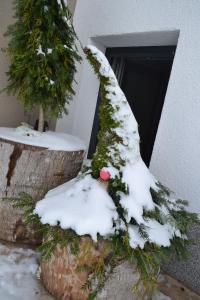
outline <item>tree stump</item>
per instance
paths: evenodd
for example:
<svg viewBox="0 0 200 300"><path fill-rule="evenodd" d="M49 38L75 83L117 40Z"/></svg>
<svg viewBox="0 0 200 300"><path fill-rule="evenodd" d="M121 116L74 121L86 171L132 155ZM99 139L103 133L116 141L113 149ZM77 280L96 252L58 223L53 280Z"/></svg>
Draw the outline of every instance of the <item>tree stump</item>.
<svg viewBox="0 0 200 300"><path fill-rule="evenodd" d="M17 198L20 192L24 192L32 196L35 201L39 200L44 196L46 192L77 176L77 175L81 168L84 156L84 152L83 150L71 152L48 150L47 148L23 144L0 138L0 239L13 242L18 241L25 243L37 243L30 229L23 224L23 210L14 208L9 201L2 201L3 198Z"/></svg>
<svg viewBox="0 0 200 300"><path fill-rule="evenodd" d="M82 237L80 243L80 250L77 256L73 255L69 247L67 246L63 248L58 246L49 260L43 260L41 263L41 272L40 277L44 286L49 292L52 295L57 299L64 300L87 300L91 291L88 289L83 289L83 286L91 275L89 268L82 268L82 266L91 266L91 264L97 263L103 259L108 258L111 253L110 252L109 241L101 241L95 246L89 237ZM129 300L137 300L144 299L148 300L153 299L147 295L149 294L141 283L139 287L141 295L133 292L133 285L136 284L139 278L139 274L135 268L126 262L124 262L117 266L113 275L106 283L104 288L100 294L98 294L96 300L120 300L124 299Z"/></svg>
<svg viewBox="0 0 200 300"><path fill-rule="evenodd" d="M88 237L82 237L80 244L80 250L78 255L76 256L71 253L70 247L67 246L62 248L58 245L56 249L49 260L43 260L41 263L41 279L46 289L54 296L58 299L67 300L87 300L89 295L89 290L82 289L82 287L86 282L88 278L89 274L86 270L77 271L78 268L85 265L89 265L98 261L103 254L105 249L106 244L104 242L97 248L94 247L90 238Z"/></svg>

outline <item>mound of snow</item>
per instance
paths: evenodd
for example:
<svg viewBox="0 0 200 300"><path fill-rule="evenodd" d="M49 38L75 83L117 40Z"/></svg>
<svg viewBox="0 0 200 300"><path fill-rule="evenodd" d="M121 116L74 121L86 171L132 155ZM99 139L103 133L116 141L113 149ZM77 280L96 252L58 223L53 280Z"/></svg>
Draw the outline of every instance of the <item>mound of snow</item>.
<svg viewBox="0 0 200 300"><path fill-rule="evenodd" d="M47 294L40 284L36 276L37 271L38 267L38 263L39 255L34 251L29 249L25 249L10 247L0 244L0 299L3 300L42 300L40 299L52 300L53 298Z"/></svg>
<svg viewBox="0 0 200 300"><path fill-rule="evenodd" d="M127 211L127 215L126 220L129 223L132 217L136 220L138 224L144 223L143 214L143 209L153 210L155 207L151 196L150 189L151 188L157 189L156 185L156 181L147 168L142 159L139 159L137 163L133 164L129 164L122 168L122 180L128 187L129 191L128 195L121 194L120 202L123 208Z"/></svg>
<svg viewBox="0 0 200 300"><path fill-rule="evenodd" d="M68 134L64 133L60 133L49 131L41 133L32 129L27 126L23 125L16 128L10 128L0 127L0 138L24 144L29 145L47 148L47 149L51 150L70 151L74 151L85 150L85 144L78 138Z"/></svg>
<svg viewBox="0 0 200 300"><path fill-rule="evenodd" d="M81 178L76 178L47 193L44 199L38 202L34 212L39 215L43 224L49 224L53 226L57 225L59 221L61 229L72 229L79 235L90 235L96 242L98 233L103 236L107 236L114 233L113 224L113 220L117 220L118 216L112 199L107 192L104 184L94 179L89 174Z"/></svg>
<svg viewBox="0 0 200 300"><path fill-rule="evenodd" d="M63 229L73 229L79 235L90 235L93 240L97 241L97 234L106 237L113 235L117 229L126 230L124 223L120 222L118 214L114 203L106 189L106 184L93 178L90 174L82 175L48 192L44 199L38 202L34 211L40 218L42 223L54 226L58 224ZM133 217L139 224L144 226L149 238L144 238L139 232L138 226L128 225L129 241L131 247L134 248L138 247L143 248L147 241L154 243L161 246L170 246L170 240L175 235L180 237L180 232L171 224L162 225L154 220L143 218L143 209L154 209L155 205L152 200L150 192L151 187L156 188L155 180L141 160L134 165L129 165L122 168L123 182L129 186L129 195L121 193L120 198L120 202L126 213L126 220L128 224ZM168 214L168 211L163 209L163 214ZM115 220L115 226L112 225Z"/></svg>

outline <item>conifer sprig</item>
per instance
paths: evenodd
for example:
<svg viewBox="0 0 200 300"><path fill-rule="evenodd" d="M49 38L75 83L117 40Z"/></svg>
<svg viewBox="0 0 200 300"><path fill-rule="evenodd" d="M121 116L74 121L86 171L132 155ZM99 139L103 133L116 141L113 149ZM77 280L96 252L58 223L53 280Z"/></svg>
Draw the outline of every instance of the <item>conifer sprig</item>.
<svg viewBox="0 0 200 300"><path fill-rule="evenodd" d="M59 117L63 113L67 113L66 103L68 105L74 92L73 85L74 75L76 71L76 65L81 59L76 47L76 35L72 23L72 18L69 9L65 5L64 1L59 5L57 0L15 0L15 16L16 22L8 28L6 35L9 37L9 43L6 51L10 57L11 63L8 73L8 79L7 92L16 94L27 110L31 110L34 106L38 106L47 114L51 117Z"/></svg>

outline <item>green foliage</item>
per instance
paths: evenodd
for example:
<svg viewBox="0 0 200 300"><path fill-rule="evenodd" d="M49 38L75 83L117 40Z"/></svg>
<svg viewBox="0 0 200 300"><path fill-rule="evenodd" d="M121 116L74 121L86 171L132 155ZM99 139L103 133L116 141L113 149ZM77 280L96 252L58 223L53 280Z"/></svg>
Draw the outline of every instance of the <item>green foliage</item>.
<svg viewBox="0 0 200 300"><path fill-rule="evenodd" d="M101 292L105 285L107 281L112 275L114 271L114 269L117 265L117 259L115 255L113 255L112 246L112 244L107 242L107 244L103 251L101 251L101 256L99 256L98 260L92 263L81 266L82 271L83 270L87 270L87 271L90 275L88 279L82 287L83 289L91 291L88 300L92 299L96 299L95 298L99 292ZM99 243L101 243L102 239L103 238L99 238ZM94 249L95 245L92 241L92 246ZM92 252L89 254L92 255Z"/></svg>
<svg viewBox="0 0 200 300"><path fill-rule="evenodd" d="M6 35L10 38L7 51L11 59L11 65L8 73L8 85L6 89L8 92L17 93L19 98L22 102L26 109L30 110L36 105L41 105L43 109L52 117L58 117L63 112L68 113L65 106L69 101L74 92L72 85L74 76L76 69L75 63L81 59L77 52L75 44L76 36L71 20L71 15L63 0L61 0L61 5L58 4L57 0L15 0L15 14L16 22L8 28Z"/></svg>
<svg viewBox="0 0 200 300"><path fill-rule="evenodd" d="M100 74L99 70L101 66L100 65L90 51L89 52L86 48L85 51L87 58L91 64L100 81L101 104L100 109L99 115L100 121L100 129L98 135L98 144L94 155L92 161L92 174L94 178L99 178L99 172L103 167L107 167L110 164L117 168L125 163L120 159L120 156L114 145L122 141L113 129L118 128L120 124L113 118L114 110L108 98L108 93L105 88L110 85L109 78L105 77ZM115 163L110 154L112 149L114 153L115 157Z"/></svg>
<svg viewBox="0 0 200 300"><path fill-rule="evenodd" d="M126 186L122 181L122 175L120 172L119 176L117 176L113 179L110 180L108 186L108 192L109 194L112 198L114 202L116 207L116 211L118 212L120 218L120 220L121 218L126 225L125 213L126 215L126 213L120 203L120 198L119 193L121 192L125 194L128 194L128 190Z"/></svg>
<svg viewBox="0 0 200 300"><path fill-rule="evenodd" d="M62 247L69 245L72 252L75 256L79 250L79 243L80 237L72 230L62 230L59 225L55 226L51 226L48 224L42 224L38 215L34 213L35 206L35 202L31 196L25 193L20 193L18 198L7 198L3 199L11 201L14 207L23 209L24 213L24 218L23 220L25 224L30 226L35 229L35 234L38 238L38 235L42 241L42 244L37 248L42 254L43 259L49 259L58 245Z"/></svg>
<svg viewBox="0 0 200 300"><path fill-rule="evenodd" d="M89 265L89 270L92 275L82 288L88 289L92 289L92 293L88 299L95 299L96 295L102 290L107 280L111 277L114 272L115 267L122 263L123 261L128 260L133 267L138 272L140 276L133 288L134 293L136 293L140 299L145 296L145 294L151 295L157 287L157 281L161 264L174 258L174 254L177 254L180 259L188 259L188 253L187 248L191 243L191 241L186 239L184 240L178 237L174 237L171 241L171 247L161 247L153 243L146 243L143 250L138 247L134 249L130 247L128 233L120 231L109 239L110 244L110 255L99 262ZM141 291L141 286L145 287ZM88 270L88 266L84 267Z"/></svg>

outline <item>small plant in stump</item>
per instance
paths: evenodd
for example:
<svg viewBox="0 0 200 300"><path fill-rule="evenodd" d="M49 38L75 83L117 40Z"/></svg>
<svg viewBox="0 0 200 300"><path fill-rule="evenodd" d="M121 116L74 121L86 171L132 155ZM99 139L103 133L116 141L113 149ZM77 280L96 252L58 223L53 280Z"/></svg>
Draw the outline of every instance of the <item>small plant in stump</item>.
<svg viewBox="0 0 200 300"><path fill-rule="evenodd" d="M15 0L15 14L16 22L8 28L6 35L11 38L6 51L11 59L11 64L8 73L8 81L7 92L17 93L18 97L28 111L32 110L36 105L39 109L39 115L38 130L43 133L44 123L44 113L46 113L51 117L59 117L63 112L67 114L66 104L68 104L74 92L73 87L73 80L76 69L76 62L81 60L75 45L76 35L72 24L70 11L66 5L64 0L56 1L58 0Z"/></svg>

